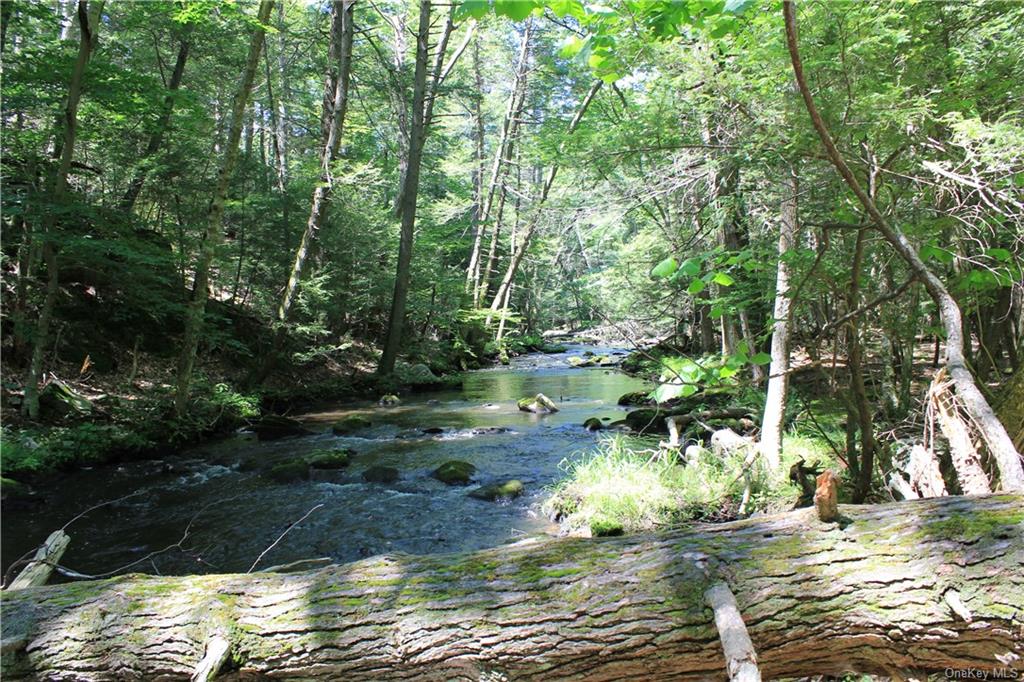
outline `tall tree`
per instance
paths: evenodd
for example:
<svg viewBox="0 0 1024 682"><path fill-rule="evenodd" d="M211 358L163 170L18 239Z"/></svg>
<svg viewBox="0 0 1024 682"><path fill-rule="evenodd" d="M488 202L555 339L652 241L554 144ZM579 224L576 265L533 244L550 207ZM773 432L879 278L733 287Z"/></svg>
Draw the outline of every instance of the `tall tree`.
<svg viewBox="0 0 1024 682"><path fill-rule="evenodd" d="M277 312L279 321L286 322L302 279L307 259L327 215L334 183L334 172L331 165L337 160L349 98L348 94L352 59L354 0L332 0L331 31L327 70L325 74L321 126L320 178L314 189L307 224L296 253L287 284Z"/></svg>
<svg viewBox="0 0 1024 682"><path fill-rule="evenodd" d="M98 33L104 0L94 0L91 9L87 0L79 0L77 7L77 20L80 31L79 51L72 72L62 118L58 119L63 130L59 143L59 162L50 182L52 203L59 208L66 200L69 192L68 177L74 156L77 131L77 119L87 65L98 44ZM56 211L51 208L45 216L42 228L42 254L47 270L47 283L45 296L37 323L29 369L25 384L24 412L31 418L37 418L39 409L38 386L41 377L44 356L48 343L50 327L60 287L59 266L54 232L56 227Z"/></svg>
<svg viewBox="0 0 1024 682"><path fill-rule="evenodd" d="M233 170L237 161L245 111L252 89L256 71L264 41L265 29L274 5L274 0L261 0L257 15L257 22L251 37L248 55L241 81L235 96L230 115L229 130L217 177L217 182L206 212L206 227L196 265L192 294L185 316L185 331L179 358L175 402L175 411L180 416L187 411L192 375L203 324L207 300L211 266L216 250L222 238L221 234L225 204Z"/></svg>

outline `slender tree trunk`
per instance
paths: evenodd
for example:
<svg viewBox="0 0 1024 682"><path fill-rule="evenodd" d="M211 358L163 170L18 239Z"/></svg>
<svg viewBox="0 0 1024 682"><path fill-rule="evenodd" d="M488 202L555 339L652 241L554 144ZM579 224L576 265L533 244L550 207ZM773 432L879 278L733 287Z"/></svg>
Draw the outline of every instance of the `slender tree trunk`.
<svg viewBox="0 0 1024 682"><path fill-rule="evenodd" d="M353 30L353 2L349 0L332 0L332 26L328 62L328 70L325 76L321 130L320 179L314 191L306 228L302 236L278 311L278 318L282 323L287 320L302 278L307 258L327 215L333 187L333 174L331 166L338 156L348 102L348 94L352 56Z"/></svg>
<svg viewBox="0 0 1024 682"><path fill-rule="evenodd" d="M838 150L814 102L806 81L798 48L795 8L792 0L784 0L783 5L788 47L797 83L812 121L831 161L861 203L879 231L922 282L937 306L946 336L946 365L959 397L997 464L1003 489L1017 492L1024 491L1024 466L1012 440L978 387L965 359L961 311L942 281L927 267L903 233L891 225L861 186Z"/></svg>
<svg viewBox="0 0 1024 682"><path fill-rule="evenodd" d="M864 376L860 316L854 316L847 323L847 362L849 374L850 398L847 405L854 409L848 412L848 435L855 421L860 437L859 449L849 448L847 454L854 486L852 501L862 504L870 490L874 465L875 445L873 429L873 415L866 391ZM860 307L860 284L867 228L861 228L857 234L849 289L847 297L847 311L853 311Z"/></svg>
<svg viewBox="0 0 1024 682"><path fill-rule="evenodd" d="M63 133L59 160L51 185L51 198L53 205L60 207L66 200L69 192L68 177L74 155L77 129L77 114L82 92L86 67L98 43L98 33L104 0L94 0L91 9L87 0L79 0L77 7L77 19L80 30L79 52L72 71L62 121ZM49 339L50 327L59 292L59 268L56 246L53 239L56 226L55 211L48 211L44 218L42 228L42 252L47 271L47 283L45 296L37 323L29 369L25 382L24 411L31 418L37 418L39 409L38 386L42 373L43 362Z"/></svg>
<svg viewBox="0 0 1024 682"><path fill-rule="evenodd" d="M819 521L812 510L624 538L527 540L469 554L384 556L305 573L169 577L130 575L84 583L46 586L7 593L3 600L3 679L131 680L185 679L195 671L212 641L224 639L240 678L286 677L332 680L691 680L726 679L726 663L713 615L703 599L708 587L724 583L734 595L764 679L842 676L853 672L906 680L951 671L1019 671L1024 650L1019 620L1024 597L1024 499L1015 495L942 497L878 506L839 506L843 525Z"/></svg>
<svg viewBox="0 0 1024 682"><path fill-rule="evenodd" d="M429 52L429 38L431 7L430 0L420 0L414 79L408 158L401 194L400 211L401 221L399 251L394 289L387 334L378 368L379 375L387 375L393 372L402 338L407 298L411 277L411 265L420 171L425 134L425 106Z"/></svg>
<svg viewBox="0 0 1024 682"><path fill-rule="evenodd" d="M527 251L541 216L541 211L559 170L559 164L556 160L552 165L542 186L541 192L534 206L531 207L532 213L517 248L513 250L504 276L494 296L485 321L485 326L490 326L493 317L501 308L504 302L506 294ZM600 88L603 82L599 78L593 84L579 106L567 130L567 135L571 136L575 131Z"/></svg>
<svg viewBox="0 0 1024 682"><path fill-rule="evenodd" d="M274 0L261 0L258 11L256 26L251 37L247 61L232 108L228 135L215 189L207 211L205 232L196 265L192 296L186 313L185 330L178 366L175 406L176 415L182 416L187 410L191 379L204 320L211 266L216 250L222 239L222 226L224 209L233 169L237 160L245 110L250 96L264 40L265 28L274 4Z"/></svg>
<svg viewBox="0 0 1024 682"><path fill-rule="evenodd" d="M147 163L159 150L164 136L169 126L174 104L174 95L180 87L190 47L190 39L191 27L187 27L185 35L181 39L175 65L168 86L168 94L165 98L161 115L156 127L152 133L134 176L119 203L119 208L127 213L131 211L142 189L148 172Z"/></svg>
<svg viewBox="0 0 1024 682"><path fill-rule="evenodd" d="M474 306L479 306L481 297L481 260L483 239L491 215L494 197L507 172L511 159L513 142L525 101L527 75L532 27L532 21L527 21L521 42L513 88L510 94L495 151L486 192L474 236L466 278L466 288L473 298Z"/></svg>
<svg viewBox="0 0 1024 682"><path fill-rule="evenodd" d="M778 469L780 462L785 412L788 390L789 366L789 338L791 318L791 300L789 296L790 286L789 281L790 275L786 257L795 246L798 233L798 197L799 189L798 178L794 169L786 180L783 191L778 248L778 258L771 347L771 359L766 399L762 422L760 448L771 468Z"/></svg>

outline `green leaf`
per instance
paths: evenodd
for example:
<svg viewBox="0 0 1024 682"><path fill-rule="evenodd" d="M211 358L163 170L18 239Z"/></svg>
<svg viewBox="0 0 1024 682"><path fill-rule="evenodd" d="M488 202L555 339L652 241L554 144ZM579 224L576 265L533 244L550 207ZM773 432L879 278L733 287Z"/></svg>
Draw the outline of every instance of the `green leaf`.
<svg viewBox="0 0 1024 682"><path fill-rule="evenodd" d="M765 365L770 364L771 360L771 356L768 354L763 352L759 352L753 356L750 360L753 364L758 365Z"/></svg>
<svg viewBox="0 0 1024 682"><path fill-rule="evenodd" d="M580 0L549 0L545 3L557 17L562 18L568 15L581 20L586 14L583 4Z"/></svg>
<svg viewBox="0 0 1024 682"><path fill-rule="evenodd" d="M717 284L724 287L728 287L733 285L735 280L726 273L718 272L714 274L712 281Z"/></svg>
<svg viewBox="0 0 1024 682"><path fill-rule="evenodd" d="M651 272L651 276L661 278L665 278L670 276L678 269L678 263L674 257L668 257L656 265Z"/></svg>
<svg viewBox="0 0 1024 682"><path fill-rule="evenodd" d="M458 21L470 18L480 19L488 13L490 9L490 3L486 0L463 0L458 6L455 11L454 20Z"/></svg>
<svg viewBox="0 0 1024 682"><path fill-rule="evenodd" d="M985 254L999 261L1007 262L1012 259L1012 254L1009 250L1001 248L991 248L985 250Z"/></svg>
<svg viewBox="0 0 1024 682"><path fill-rule="evenodd" d="M724 12L738 15L741 14L754 4L754 0L727 0L724 8Z"/></svg>
<svg viewBox="0 0 1024 682"><path fill-rule="evenodd" d="M700 274L702 267L701 263L698 259L690 258L682 262L679 267L679 272L684 276L691 277L695 277Z"/></svg>
<svg viewBox="0 0 1024 682"><path fill-rule="evenodd" d="M922 259L926 261L933 259L944 264L950 264L956 259L955 254L947 250L936 246L932 244L928 244L921 247L919 254Z"/></svg>
<svg viewBox="0 0 1024 682"><path fill-rule="evenodd" d="M538 5L532 0L494 0L495 13L502 16L506 16L515 21L521 21L526 19Z"/></svg>
<svg viewBox="0 0 1024 682"><path fill-rule="evenodd" d="M721 318L725 314L725 310L723 306L719 305L715 305L711 307L709 312L709 316L714 319ZM695 281L700 281L699 279Z"/></svg>
<svg viewBox="0 0 1024 682"><path fill-rule="evenodd" d="M707 287L704 281L700 279L694 279L691 283L687 289L687 292L692 295L696 295L703 291Z"/></svg>

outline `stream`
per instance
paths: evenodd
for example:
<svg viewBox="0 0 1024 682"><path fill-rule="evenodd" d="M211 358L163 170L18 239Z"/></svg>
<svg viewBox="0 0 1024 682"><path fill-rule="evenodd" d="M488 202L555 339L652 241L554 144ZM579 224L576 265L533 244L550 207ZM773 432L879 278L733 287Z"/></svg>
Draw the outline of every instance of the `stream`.
<svg viewBox="0 0 1024 682"><path fill-rule="evenodd" d="M338 404L298 416L315 435L264 442L245 432L167 457L77 471L37 490L47 503L31 510L4 513L3 568L90 506L134 493L131 498L91 511L68 528L72 540L61 565L95 576L140 560L151 553L179 542L191 521L191 531L182 546L132 565L131 572L170 574L244 572L286 530L316 505L321 505L262 557L258 569L321 556L341 563L383 553L435 553L479 549L558 529L539 511L549 486L564 476L564 461L591 451L601 436L581 427L588 417L621 419L625 412L616 402L623 393L648 388L643 381L607 368L571 369L566 358L590 350L601 355L621 349L574 345L566 353L515 357L509 366L466 372L461 389L417 393L403 398L399 406L383 407L366 401ZM349 466L338 470L313 470L312 480L283 484L271 481L250 465L257 461L277 462L325 448L349 447L356 451ZM488 502L467 495L477 485L516 478L525 484L525 493L512 501ZM430 476L435 467L451 459L468 461L478 469L471 486L448 486ZM541 392L553 399L561 410L547 416L518 411L516 400ZM333 435L330 424L351 414L369 417L373 426L346 436ZM361 472L374 465L396 467L401 477L391 484L364 483Z"/></svg>

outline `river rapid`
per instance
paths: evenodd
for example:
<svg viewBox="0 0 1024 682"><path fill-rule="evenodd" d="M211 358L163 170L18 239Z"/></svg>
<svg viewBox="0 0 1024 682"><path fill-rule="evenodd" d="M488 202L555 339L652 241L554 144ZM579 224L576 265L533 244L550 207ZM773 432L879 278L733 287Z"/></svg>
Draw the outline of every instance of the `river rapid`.
<svg viewBox="0 0 1024 682"><path fill-rule="evenodd" d="M566 358L589 350L599 354L623 351L611 348L573 346L566 353L517 357L507 366L465 373L462 388L405 395L399 405L385 408L370 402L347 402L298 416L314 435L264 442L245 432L157 460L146 460L73 472L38 490L47 503L31 510L12 510L3 517L3 563L5 567L91 505L136 493L128 499L93 510L70 526L71 545L60 563L84 574L102 574L138 561L130 571L158 574L243 572L294 523L320 504L264 555L256 569L321 556L340 563L383 553L435 553L478 549L558 530L539 510L550 486L565 475L565 462L592 452L601 436L583 429L585 418L621 419L626 411L616 404L621 394L650 388L642 381L608 368L571 368ZM264 465L339 446L355 450L350 465L340 470L314 470L311 480L283 484L271 481L260 470ZM518 479L525 484L525 494L511 501L493 502L469 497L476 485ZM478 469L470 486L448 486L432 477L430 472L447 460L464 460ZM516 400L542 392L558 404L558 413L538 415L518 411ZM334 435L330 424L351 414L367 417L373 425L345 436ZM365 483L361 473L375 464L399 469L399 480L389 484ZM148 558L150 554L179 542L189 532L182 545Z"/></svg>

